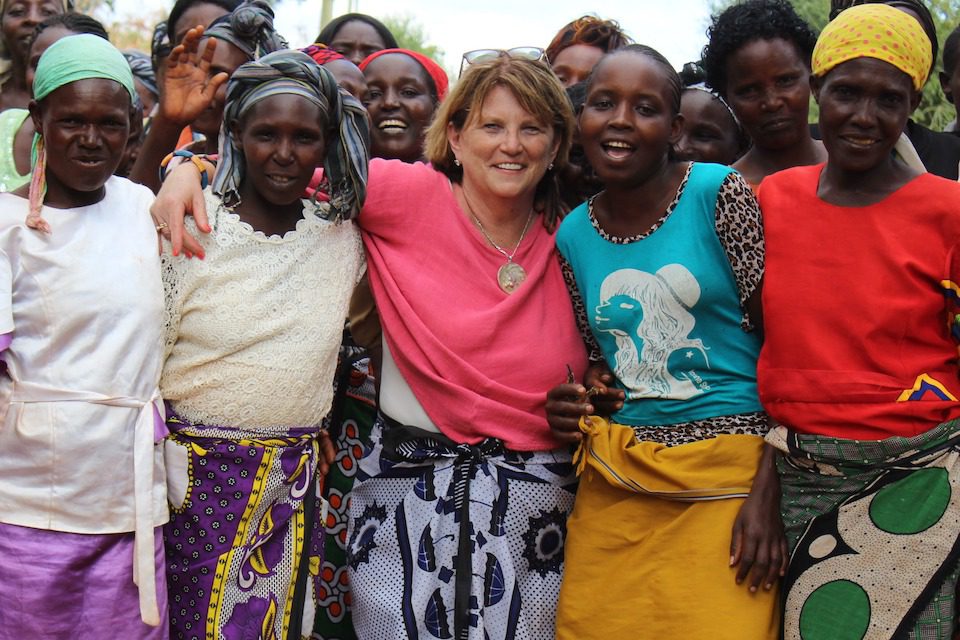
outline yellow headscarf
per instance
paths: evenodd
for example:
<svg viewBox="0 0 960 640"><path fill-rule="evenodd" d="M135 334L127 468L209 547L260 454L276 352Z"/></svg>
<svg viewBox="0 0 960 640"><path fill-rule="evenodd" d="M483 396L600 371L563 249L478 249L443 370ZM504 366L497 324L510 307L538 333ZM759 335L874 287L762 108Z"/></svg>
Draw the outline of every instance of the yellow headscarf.
<svg viewBox="0 0 960 640"><path fill-rule="evenodd" d="M911 77L915 89L919 91L926 82L932 61L931 43L920 24L915 18L900 10L883 4L866 4L852 7L843 11L822 30L814 49L812 61L812 71L814 75L823 76L835 67L850 60L865 57L873 58L890 63Z"/></svg>

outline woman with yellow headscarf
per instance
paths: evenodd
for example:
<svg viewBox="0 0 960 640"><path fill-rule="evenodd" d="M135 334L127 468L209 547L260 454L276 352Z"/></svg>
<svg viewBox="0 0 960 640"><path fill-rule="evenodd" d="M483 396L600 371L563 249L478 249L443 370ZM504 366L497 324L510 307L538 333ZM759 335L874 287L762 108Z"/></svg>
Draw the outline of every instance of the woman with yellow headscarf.
<svg viewBox="0 0 960 640"><path fill-rule="evenodd" d="M759 396L769 414L781 424L767 438L784 453L779 465L784 520L792 559L784 584L784 637L808 640L852 638L951 638L955 630L958 551L960 547L960 387L957 359L960 280L960 185L912 168L892 152L930 71L932 46L916 18L887 5L869 4L846 9L824 29L814 50L811 86L820 107L820 127L829 158L825 164L788 170L767 178L759 189L766 244L766 272L763 295L765 342L758 365Z"/></svg>

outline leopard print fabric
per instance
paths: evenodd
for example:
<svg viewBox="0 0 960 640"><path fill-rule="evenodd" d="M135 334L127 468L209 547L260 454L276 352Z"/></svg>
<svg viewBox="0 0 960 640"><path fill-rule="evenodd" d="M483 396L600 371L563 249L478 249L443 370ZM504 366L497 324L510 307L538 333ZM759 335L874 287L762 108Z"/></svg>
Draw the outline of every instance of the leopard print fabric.
<svg viewBox="0 0 960 640"><path fill-rule="evenodd" d="M637 442L652 441L671 446L675 446L708 439L727 434L741 434L765 436L769 429L768 418L764 412L749 413L716 417L679 424L656 426L632 426Z"/></svg>
<svg viewBox="0 0 960 640"><path fill-rule="evenodd" d="M738 172L730 172L723 181L719 189L715 211L716 233L730 264L735 280L743 313L741 325L744 331L752 331L753 327L744 304L757 289L763 277L765 256L761 213L754 193L744 178ZM727 416L722 416L674 425L633 427L639 440L652 439L671 446L714 437L721 434L744 434L765 435L768 429L766 413L759 412ZM573 271L568 262L558 253L563 276L571 298L578 326L591 363L603 362L602 352L590 328L586 306L577 286ZM626 244L642 240L657 230L675 209L687 183L693 163L689 163L676 195L666 209L664 215L645 232L629 237L612 236L602 229L593 212L593 197L588 202L588 216L593 227L601 237L612 243Z"/></svg>

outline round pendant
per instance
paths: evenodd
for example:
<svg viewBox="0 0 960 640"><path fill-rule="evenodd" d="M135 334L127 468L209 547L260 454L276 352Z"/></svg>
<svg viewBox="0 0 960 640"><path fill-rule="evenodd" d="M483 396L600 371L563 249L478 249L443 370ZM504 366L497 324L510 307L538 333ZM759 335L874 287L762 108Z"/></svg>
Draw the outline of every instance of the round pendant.
<svg viewBox="0 0 960 640"><path fill-rule="evenodd" d="M499 268L497 275L498 284L503 291L508 294L513 293L526 278L525 270L519 264L512 262L508 262Z"/></svg>

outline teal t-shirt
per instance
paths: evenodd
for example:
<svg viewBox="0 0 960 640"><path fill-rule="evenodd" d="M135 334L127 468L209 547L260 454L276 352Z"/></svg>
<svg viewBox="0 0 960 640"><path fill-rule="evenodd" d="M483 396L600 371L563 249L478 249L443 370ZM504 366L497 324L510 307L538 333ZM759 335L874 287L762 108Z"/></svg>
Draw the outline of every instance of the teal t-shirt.
<svg viewBox="0 0 960 640"><path fill-rule="evenodd" d="M742 312L734 274L716 231L716 207L719 188L732 169L721 165L694 163L674 209L654 232L632 243L614 243L602 237L591 220L587 204L580 205L563 220L557 235L557 247L572 269L593 335L627 397L623 409L613 416L614 421L634 426L676 424L721 416L761 411L756 384L756 364L761 342L756 335L741 329Z"/></svg>

